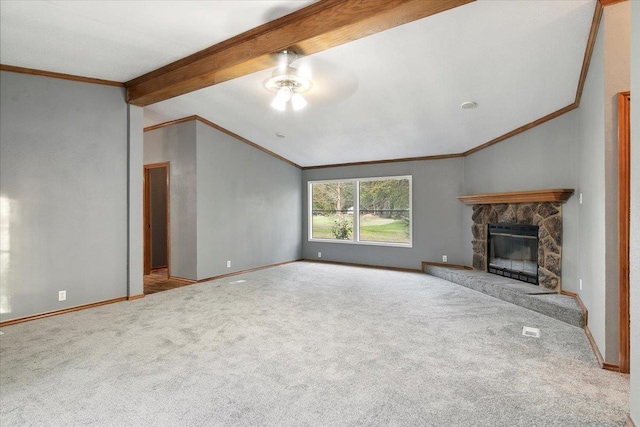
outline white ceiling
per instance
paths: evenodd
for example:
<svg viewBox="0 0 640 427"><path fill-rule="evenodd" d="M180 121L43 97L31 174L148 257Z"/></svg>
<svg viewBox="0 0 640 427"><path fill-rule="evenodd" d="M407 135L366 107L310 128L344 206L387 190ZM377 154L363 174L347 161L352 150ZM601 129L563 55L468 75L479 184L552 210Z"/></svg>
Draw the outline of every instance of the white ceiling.
<svg viewBox="0 0 640 427"><path fill-rule="evenodd" d="M0 62L4 64L103 79L124 82L282 16L315 2L315 0L245 1L224 1L220 0L198 1L131 1L121 0L99 1L84 1L0 0Z"/></svg>
<svg viewBox="0 0 640 427"><path fill-rule="evenodd" d="M273 95L261 86L272 70L266 70L145 107L145 127L196 114L246 138L302 166L307 166L458 153L471 149L574 102L596 0L543 1L533 0L511 1L486 1L476 2L300 59L293 65L311 73L315 87L306 95L309 105L299 112L279 112L269 107ZM125 81L310 3L249 1L218 2L1 2L1 63L113 80ZM475 110L461 110L460 103L469 100L479 103ZM286 138L274 136L280 131Z"/></svg>

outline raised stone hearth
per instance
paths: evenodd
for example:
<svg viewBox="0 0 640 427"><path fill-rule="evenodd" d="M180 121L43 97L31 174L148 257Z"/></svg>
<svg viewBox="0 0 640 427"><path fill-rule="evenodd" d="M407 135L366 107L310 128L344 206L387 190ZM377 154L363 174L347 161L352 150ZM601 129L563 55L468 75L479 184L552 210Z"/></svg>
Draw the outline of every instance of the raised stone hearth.
<svg viewBox="0 0 640 427"><path fill-rule="evenodd" d="M472 223L473 269L487 271L487 257L488 225L498 223L534 225L539 227L538 236L538 279L540 287L557 292L561 292L562 238L562 202L566 201L573 193L574 189L551 189L516 192L469 195L457 197L461 202L473 206Z"/></svg>
<svg viewBox="0 0 640 427"><path fill-rule="evenodd" d="M426 273L486 294L554 318L569 324L582 328L585 324L585 315L575 298L544 289L539 286L528 284L493 274L472 270L459 269L428 264L423 266Z"/></svg>

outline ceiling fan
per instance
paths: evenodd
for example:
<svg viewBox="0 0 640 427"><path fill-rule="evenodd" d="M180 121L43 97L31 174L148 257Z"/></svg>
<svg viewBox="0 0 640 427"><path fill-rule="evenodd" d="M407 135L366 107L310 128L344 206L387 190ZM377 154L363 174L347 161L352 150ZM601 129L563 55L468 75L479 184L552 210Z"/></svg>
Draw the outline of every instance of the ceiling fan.
<svg viewBox="0 0 640 427"><path fill-rule="evenodd" d="M287 49L278 53L278 65L265 80L264 73L261 78L263 87L274 95L270 106L280 113L300 111L309 104L314 108L321 107L331 107L355 94L359 86L357 76L351 71L349 67L334 58L326 58L328 51L308 56L301 56L291 49ZM295 66L291 65L295 60Z"/></svg>
<svg viewBox="0 0 640 427"><path fill-rule="evenodd" d="M285 111L289 101L294 111L299 111L308 104L302 94L306 92L313 86L310 77L301 74L298 69L290 65L297 59L297 54L290 50L283 50L280 54L278 67L274 70L271 77L264 81L265 88L276 93L275 97L271 103L272 107L280 111Z"/></svg>

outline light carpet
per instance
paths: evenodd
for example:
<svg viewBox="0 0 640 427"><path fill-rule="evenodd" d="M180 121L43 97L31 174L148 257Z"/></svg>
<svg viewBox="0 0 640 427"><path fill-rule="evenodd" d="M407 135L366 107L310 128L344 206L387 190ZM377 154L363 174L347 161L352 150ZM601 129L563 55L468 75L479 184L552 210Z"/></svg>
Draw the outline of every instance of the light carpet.
<svg viewBox="0 0 640 427"><path fill-rule="evenodd" d="M581 329L429 275L314 263L300 262L150 295L141 300L119 303L6 327L0 337L0 425L5 426L391 426L623 426L628 406L628 376L601 370ZM522 326L540 327L541 338L523 337Z"/></svg>

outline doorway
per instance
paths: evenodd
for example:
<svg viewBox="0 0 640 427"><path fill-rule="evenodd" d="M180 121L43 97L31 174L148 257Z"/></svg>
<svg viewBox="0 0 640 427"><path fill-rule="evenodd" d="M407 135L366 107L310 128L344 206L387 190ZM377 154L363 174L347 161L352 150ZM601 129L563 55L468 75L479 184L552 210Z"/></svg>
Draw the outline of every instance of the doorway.
<svg viewBox="0 0 640 427"><path fill-rule="evenodd" d="M629 268L630 222L630 151L631 147L630 132L630 92L620 92L618 96L618 210L619 219L618 221L619 243L619 364L621 373L630 373L630 322L629 305L630 283L629 276L630 272Z"/></svg>
<svg viewBox="0 0 640 427"><path fill-rule="evenodd" d="M153 271L161 273L168 278L170 274L170 249L169 240L170 234L169 197L170 193L169 170L169 162L144 165L144 275L150 275Z"/></svg>

